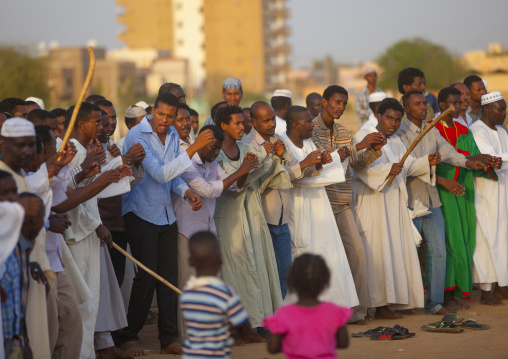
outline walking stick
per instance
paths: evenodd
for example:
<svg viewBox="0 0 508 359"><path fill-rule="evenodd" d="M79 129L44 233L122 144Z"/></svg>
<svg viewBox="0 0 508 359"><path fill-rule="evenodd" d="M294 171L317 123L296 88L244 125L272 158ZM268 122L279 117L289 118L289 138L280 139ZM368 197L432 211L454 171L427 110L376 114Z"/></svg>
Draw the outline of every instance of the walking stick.
<svg viewBox="0 0 508 359"><path fill-rule="evenodd" d="M405 161L410 154L425 135L438 123L445 117L451 113L455 111L455 107L451 106L434 119L415 139L410 146L407 151L401 159L400 164L404 164ZM395 178L395 175L391 175L387 184L390 187Z"/></svg>
<svg viewBox="0 0 508 359"><path fill-rule="evenodd" d="M160 276L151 270L149 269L144 265L133 257L119 246L115 243L114 242L112 243L113 247L140 267L155 278L163 283L174 291L180 295L182 294L182 291Z"/></svg>
<svg viewBox="0 0 508 359"><path fill-rule="evenodd" d="M79 110L91 82L92 77L94 72L96 61L94 52L93 47L89 46L87 50L90 58L88 71L86 79L74 109L66 132L63 139L59 152L63 152L73 130ZM63 155L60 154L56 160L60 161ZM49 178L49 183L51 184L53 178Z"/></svg>

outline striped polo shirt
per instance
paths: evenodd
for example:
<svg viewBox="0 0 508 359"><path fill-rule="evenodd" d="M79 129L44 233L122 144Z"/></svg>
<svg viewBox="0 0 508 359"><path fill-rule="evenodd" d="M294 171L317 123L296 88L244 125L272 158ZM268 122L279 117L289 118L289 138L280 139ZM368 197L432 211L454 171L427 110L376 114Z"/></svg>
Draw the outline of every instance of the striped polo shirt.
<svg viewBox="0 0 508 359"><path fill-rule="evenodd" d="M187 336L185 340L183 352L183 358L229 358L234 341L229 330L230 323L233 327L238 327L244 324L248 320L248 316L242 304L238 295L233 288L218 280L213 283L184 291L181 297L181 306L187 330Z"/></svg>

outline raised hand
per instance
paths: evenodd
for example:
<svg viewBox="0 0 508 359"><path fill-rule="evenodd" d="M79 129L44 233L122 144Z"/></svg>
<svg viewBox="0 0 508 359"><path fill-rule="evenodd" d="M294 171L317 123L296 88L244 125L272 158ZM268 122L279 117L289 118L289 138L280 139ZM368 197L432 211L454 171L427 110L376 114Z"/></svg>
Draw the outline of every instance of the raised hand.
<svg viewBox="0 0 508 359"><path fill-rule="evenodd" d="M69 216L66 214L54 214L49 216L49 231L56 233L64 234L65 230L72 224L69 220Z"/></svg>
<svg viewBox="0 0 508 359"><path fill-rule="evenodd" d="M257 157L258 156L252 156L247 153L239 169L240 173L243 175L248 174L251 170L259 167L260 163Z"/></svg>
<svg viewBox="0 0 508 359"><path fill-rule="evenodd" d="M466 161L466 167L468 168L475 169L477 170L482 169L486 171L488 170L488 167L483 162L474 160L470 160Z"/></svg>
<svg viewBox="0 0 508 359"><path fill-rule="evenodd" d="M107 147L107 149L111 154L115 158L121 155L121 153L118 147L114 144L110 146L108 142Z"/></svg>
<svg viewBox="0 0 508 359"><path fill-rule="evenodd" d="M264 143L263 146L267 154L268 155L274 152L274 144L272 144L272 143L268 141Z"/></svg>
<svg viewBox="0 0 508 359"><path fill-rule="evenodd" d="M274 149L275 155L279 157L280 158L282 158L283 154L285 153L286 149L284 142L279 139L274 143Z"/></svg>
<svg viewBox="0 0 508 359"><path fill-rule="evenodd" d="M192 146L195 146L197 151L203 148L210 143L214 141L214 136L212 131L208 129L200 133L196 140Z"/></svg>
<svg viewBox="0 0 508 359"><path fill-rule="evenodd" d="M141 164L144 159L146 155L144 149L140 143L134 143L131 148L127 153L130 157L133 164L137 165Z"/></svg>
<svg viewBox="0 0 508 359"><path fill-rule="evenodd" d="M342 162L344 162L345 159L351 156L351 152L347 146L343 146L337 150L338 155L339 154L341 161Z"/></svg>
<svg viewBox="0 0 508 359"><path fill-rule="evenodd" d="M441 157L439 153L437 152L428 155L428 160L430 165L436 165L440 163L441 161Z"/></svg>
<svg viewBox="0 0 508 359"><path fill-rule="evenodd" d="M378 150L382 148L386 143L386 140L382 133L376 132L368 134L360 143L359 142L356 146L357 151L359 151L366 148L370 145L374 150Z"/></svg>
<svg viewBox="0 0 508 359"><path fill-rule="evenodd" d="M95 180L99 181L104 184L108 185L112 183L116 183L122 179L122 175L117 169L113 169L102 173L102 175Z"/></svg>
<svg viewBox="0 0 508 359"><path fill-rule="evenodd" d="M121 165L116 168L116 169L120 174L122 179L123 178L128 176L132 176L133 174L132 170L129 165Z"/></svg>
<svg viewBox="0 0 508 359"><path fill-rule="evenodd" d="M305 159L300 162L300 166L302 169L313 166L313 165L317 165L321 164L322 159L322 155L320 151L316 149L316 151L311 152Z"/></svg>
<svg viewBox="0 0 508 359"><path fill-rule="evenodd" d="M390 169L389 175L396 175L400 174L403 168L403 164L399 163L394 163L392 166L391 171Z"/></svg>
<svg viewBox="0 0 508 359"><path fill-rule="evenodd" d="M331 155L328 151L322 151L321 154L321 164L325 164L333 162L333 159Z"/></svg>

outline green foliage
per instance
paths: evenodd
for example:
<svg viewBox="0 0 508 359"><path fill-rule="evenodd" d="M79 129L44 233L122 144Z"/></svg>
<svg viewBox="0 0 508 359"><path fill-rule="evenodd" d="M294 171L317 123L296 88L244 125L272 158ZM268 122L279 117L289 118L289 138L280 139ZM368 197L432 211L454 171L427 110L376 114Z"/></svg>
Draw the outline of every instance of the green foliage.
<svg viewBox="0 0 508 359"><path fill-rule="evenodd" d="M47 71L45 59L32 57L27 48L4 45L0 45L0 100L9 97L17 97L23 99L32 96L42 98L47 103L49 99L49 89L47 83Z"/></svg>
<svg viewBox="0 0 508 359"><path fill-rule="evenodd" d="M416 38L409 40L403 40L396 43L387 49L378 59L378 63L384 70L377 85L381 88L388 88L397 91L397 83L398 73L403 69L407 67L416 67L423 71L425 75L427 88L436 90L446 87L455 82L461 81L468 73L464 66L443 47L420 38Z"/></svg>

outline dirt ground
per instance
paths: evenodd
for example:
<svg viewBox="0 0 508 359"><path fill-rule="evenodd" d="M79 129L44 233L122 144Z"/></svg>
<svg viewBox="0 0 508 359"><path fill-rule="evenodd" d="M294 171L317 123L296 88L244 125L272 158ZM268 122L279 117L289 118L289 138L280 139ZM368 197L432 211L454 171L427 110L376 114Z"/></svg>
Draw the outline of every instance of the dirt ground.
<svg viewBox="0 0 508 359"><path fill-rule="evenodd" d="M470 309L458 312L458 316L474 320L482 324L490 324L490 329L481 331L467 330L459 334L423 332L420 327L441 318L437 316L427 315L420 311L418 313L399 320L373 320L367 326L349 325L348 329L350 333L363 331L380 326L392 326L398 324L408 328L412 332L416 333L416 337L400 340L394 340L376 341L365 338L350 338L350 345L348 349L337 351L339 358L434 358L438 357L445 358L508 358L508 341L506 337L508 330L508 301L502 306L494 307L478 304L479 291L474 291ZM252 359L280 359L285 357L281 354L272 356L266 350L266 344L251 344L240 347L234 347L231 358ZM178 355L159 355L159 343L157 337L157 324L146 326L140 334L142 346L147 350L148 358L178 358Z"/></svg>

